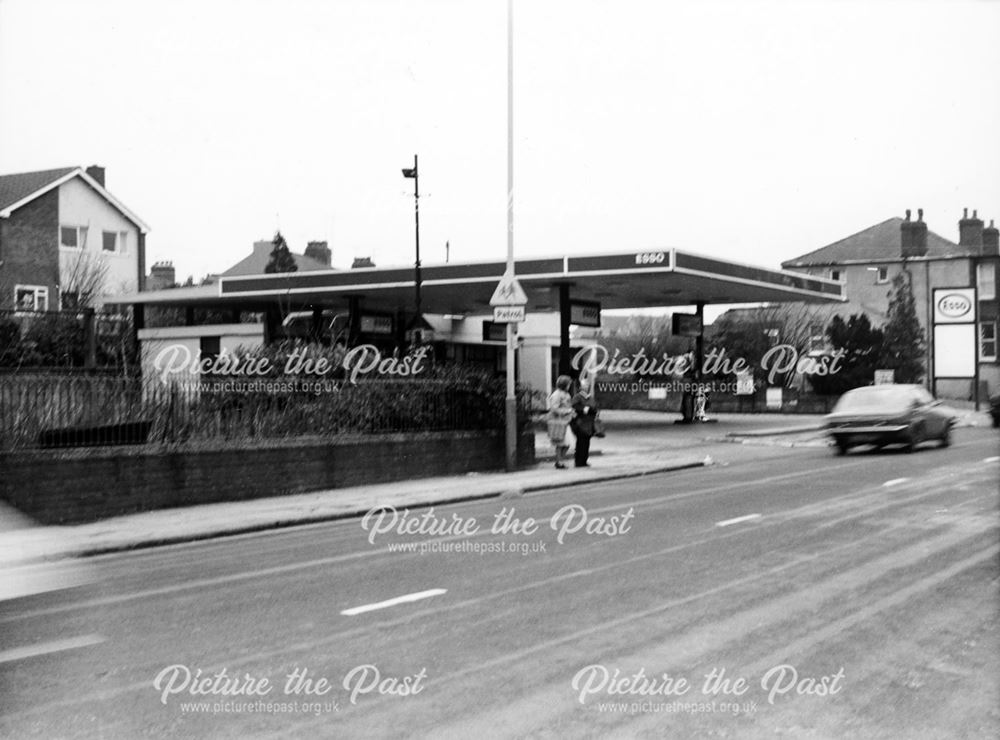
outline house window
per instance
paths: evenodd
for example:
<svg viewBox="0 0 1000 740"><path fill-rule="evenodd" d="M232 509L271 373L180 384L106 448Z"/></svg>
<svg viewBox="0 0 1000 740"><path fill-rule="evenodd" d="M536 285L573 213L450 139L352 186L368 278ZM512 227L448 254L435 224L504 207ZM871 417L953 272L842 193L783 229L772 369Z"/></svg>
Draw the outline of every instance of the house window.
<svg viewBox="0 0 1000 740"><path fill-rule="evenodd" d="M876 284L884 284L888 282L888 268L885 266L880 266L874 269L876 274L875 279Z"/></svg>
<svg viewBox="0 0 1000 740"><path fill-rule="evenodd" d="M118 248L119 254L123 255L128 254L128 231L119 232Z"/></svg>
<svg viewBox="0 0 1000 740"><path fill-rule="evenodd" d="M88 228L84 226L60 226L60 246L69 248L82 249L86 247Z"/></svg>
<svg viewBox="0 0 1000 740"><path fill-rule="evenodd" d="M992 263L982 263L977 265L977 278L978 300L994 300L996 297L996 264Z"/></svg>
<svg viewBox="0 0 1000 740"><path fill-rule="evenodd" d="M48 288L43 286L19 285L15 287L15 310L18 312L42 312L48 310Z"/></svg>
<svg viewBox="0 0 1000 740"><path fill-rule="evenodd" d="M76 291L64 291L60 290L60 306L62 310L76 310L80 307L79 302L79 293Z"/></svg>
<svg viewBox="0 0 1000 740"><path fill-rule="evenodd" d="M78 248L80 245L78 238L78 229L75 227L67 227L63 226L60 230L60 244L65 247Z"/></svg>
<svg viewBox="0 0 1000 740"><path fill-rule="evenodd" d="M980 353L980 361L997 361L997 323L993 321L985 321L979 323Z"/></svg>
<svg viewBox="0 0 1000 740"><path fill-rule="evenodd" d="M841 270L837 269L830 269L830 279L836 281L841 281Z"/></svg>
<svg viewBox="0 0 1000 740"><path fill-rule="evenodd" d="M105 252L115 252L117 247L117 242L118 236L117 232L104 231L102 234L102 247Z"/></svg>

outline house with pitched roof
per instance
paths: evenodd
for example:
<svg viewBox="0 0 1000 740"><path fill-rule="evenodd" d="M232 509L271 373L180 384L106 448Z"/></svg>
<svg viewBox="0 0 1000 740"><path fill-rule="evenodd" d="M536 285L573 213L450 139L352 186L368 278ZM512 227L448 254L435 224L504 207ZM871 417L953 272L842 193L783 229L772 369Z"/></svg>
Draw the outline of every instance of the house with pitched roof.
<svg viewBox="0 0 1000 740"><path fill-rule="evenodd" d="M908 273L913 291L918 319L927 337L927 366L933 370L928 376L932 387L950 398L971 398L975 396L975 381L979 381L980 398L1000 388L1000 370L998 346L1000 255L1000 232L991 220L987 227L974 210L970 216L967 208L958 224L958 242L954 242L929 230L920 209L914 221L908 209L905 218L891 218L818 249L782 263L783 268L841 281L845 286L847 303L827 311L846 316L865 312L875 327L886 323L892 280L900 273ZM948 345L948 350L968 354L974 361L977 377L970 380L951 380L941 360L945 350L942 338L935 347L935 324L940 322L940 311L936 315L935 296L942 297L946 288L964 292L975 289L975 299L969 309L968 346Z"/></svg>
<svg viewBox="0 0 1000 740"><path fill-rule="evenodd" d="M265 270L270 258L273 247L272 241L264 240L259 240L254 243L252 252L244 258L220 274L221 277L227 277L265 274ZM290 253L297 267L297 272L331 270L331 252L326 241L315 241L308 244L304 254Z"/></svg>
<svg viewBox="0 0 1000 740"><path fill-rule="evenodd" d="M105 168L93 166L88 168L70 167L41 171L0 175L0 310L41 311L77 308L82 302L99 307L105 294L142 290L145 265L145 236L150 229L139 217L105 188Z"/></svg>

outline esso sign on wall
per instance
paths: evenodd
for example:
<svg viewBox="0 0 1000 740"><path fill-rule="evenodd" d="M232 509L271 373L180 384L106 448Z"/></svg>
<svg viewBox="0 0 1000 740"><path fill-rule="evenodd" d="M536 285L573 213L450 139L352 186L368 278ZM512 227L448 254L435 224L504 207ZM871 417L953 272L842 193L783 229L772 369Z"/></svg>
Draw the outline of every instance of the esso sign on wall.
<svg viewBox="0 0 1000 740"><path fill-rule="evenodd" d="M959 294L947 294L938 301L938 309L943 316L957 319L963 317L971 311L972 305L970 301L964 296Z"/></svg>
<svg viewBox="0 0 1000 740"><path fill-rule="evenodd" d="M934 291L934 323L971 323L975 321L975 288L965 289L938 289Z"/></svg>

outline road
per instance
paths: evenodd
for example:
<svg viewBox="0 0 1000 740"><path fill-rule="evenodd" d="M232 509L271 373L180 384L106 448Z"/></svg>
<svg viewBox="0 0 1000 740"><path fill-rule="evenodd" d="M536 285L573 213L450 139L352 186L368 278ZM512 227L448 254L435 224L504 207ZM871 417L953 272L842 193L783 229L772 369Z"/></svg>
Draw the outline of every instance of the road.
<svg viewBox="0 0 1000 740"><path fill-rule="evenodd" d="M958 429L952 448L853 453L838 459L826 448L722 445L705 448L719 464L708 468L423 510L318 525L92 558L99 581L89 588L6 607L0 615L0 737L633 737L990 738L1000 736L1000 597L998 593L998 437L993 429Z"/></svg>

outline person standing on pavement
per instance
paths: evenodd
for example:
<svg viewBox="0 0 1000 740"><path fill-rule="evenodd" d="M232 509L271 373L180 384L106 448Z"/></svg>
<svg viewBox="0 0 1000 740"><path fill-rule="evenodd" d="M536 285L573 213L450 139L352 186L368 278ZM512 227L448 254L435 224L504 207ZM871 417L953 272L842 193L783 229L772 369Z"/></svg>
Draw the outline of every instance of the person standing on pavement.
<svg viewBox="0 0 1000 740"><path fill-rule="evenodd" d="M572 398L572 407L575 413L571 424L571 428L577 440L575 449L574 460L576 468L589 466L588 462L591 438L595 432L595 421L598 411L593 394L592 381L588 377L580 380L579 390Z"/></svg>
<svg viewBox="0 0 1000 740"><path fill-rule="evenodd" d="M555 467L561 469L566 467L564 463L568 449L565 440L566 430L574 414L569 391L572 385L572 378L561 374L556 381L556 388L549 397L547 403L547 428L550 440L555 450Z"/></svg>

